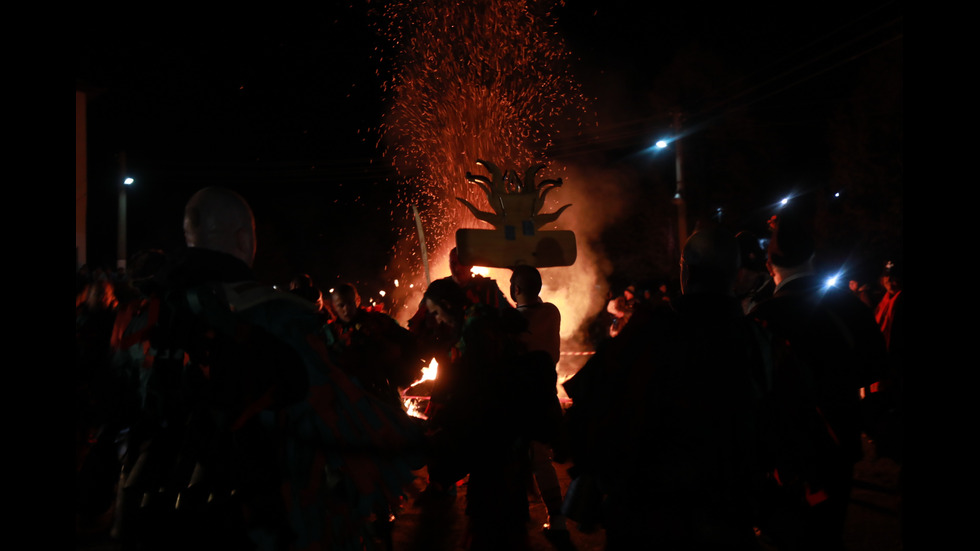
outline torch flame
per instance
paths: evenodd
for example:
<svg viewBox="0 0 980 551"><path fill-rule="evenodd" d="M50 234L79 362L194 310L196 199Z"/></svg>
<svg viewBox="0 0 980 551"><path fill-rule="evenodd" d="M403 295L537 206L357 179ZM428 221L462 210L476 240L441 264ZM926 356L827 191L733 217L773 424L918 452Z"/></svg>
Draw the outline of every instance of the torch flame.
<svg viewBox="0 0 980 551"><path fill-rule="evenodd" d="M438 362L434 357L427 367L422 367L422 377L407 388L403 393L403 402L406 412L411 416L426 419L421 406L424 402L424 399L414 395L411 391L412 388L425 381L436 379L438 372Z"/></svg>
<svg viewBox="0 0 980 551"><path fill-rule="evenodd" d="M435 380L437 376L438 372L438 364L437 359L433 358L430 363L428 367L424 367L422 370L422 378L418 381L411 386L427 380Z"/></svg>
<svg viewBox="0 0 980 551"><path fill-rule="evenodd" d="M417 400L410 398L409 399L405 399L404 403L407 414L411 416L423 419L427 419L422 410Z"/></svg>

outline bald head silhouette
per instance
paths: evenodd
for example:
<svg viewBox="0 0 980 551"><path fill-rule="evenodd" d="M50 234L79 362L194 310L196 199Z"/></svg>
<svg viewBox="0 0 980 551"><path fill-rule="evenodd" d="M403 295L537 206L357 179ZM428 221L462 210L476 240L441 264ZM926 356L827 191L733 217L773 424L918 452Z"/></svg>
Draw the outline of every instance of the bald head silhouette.
<svg viewBox="0 0 980 551"><path fill-rule="evenodd" d="M694 232L686 242L683 250L681 266L681 275L682 293L687 294L694 292L706 292L732 294L735 280L741 263L738 243L734 234L720 227L711 227Z"/></svg>
<svg viewBox="0 0 980 551"><path fill-rule="evenodd" d="M520 305L532 302L539 296L542 286L542 282L540 273L535 267L527 265L520 265L513 268L513 272L510 281L511 285L510 290L511 298Z"/></svg>
<svg viewBox="0 0 980 551"><path fill-rule="evenodd" d="M238 258L251 267L253 263L256 249L255 226L253 213L247 202L238 194L228 189L217 187L207 187L194 194L186 205L183 226L187 246L222 252Z"/></svg>

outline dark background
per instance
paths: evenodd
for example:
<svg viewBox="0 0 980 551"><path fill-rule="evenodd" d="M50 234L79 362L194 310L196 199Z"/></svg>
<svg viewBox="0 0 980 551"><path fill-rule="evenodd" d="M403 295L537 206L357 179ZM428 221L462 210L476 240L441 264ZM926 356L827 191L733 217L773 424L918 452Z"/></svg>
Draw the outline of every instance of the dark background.
<svg viewBox="0 0 980 551"><path fill-rule="evenodd" d="M611 282L668 276L675 263L662 244L674 226L674 162L672 154L648 150L654 139L669 132L673 112L684 113L684 166L690 225L720 215L735 229L762 231L777 199L794 192L809 204L820 229L821 259L828 264L848 262L864 280L875 276L884 260L902 254L903 7L900 2L854 2L797 7L697 2L669 3L616 1L569 1L556 10L558 24L597 121L594 133L550 151L552 159L577 158L604 168L628 168L633 177L622 189L632 208L608 223L598 243L612 264ZM241 192L254 208L260 232L256 270L264 281L285 285L293 274L307 271L320 283L344 279L375 286L394 241L393 222L390 208L398 178L383 155L377 130L386 106L381 84L390 74L381 59L386 43L373 31L371 11L380 4L357 1L311 12L191 14L103 14L83 18L76 53L76 86L88 91L88 254L90 264L114 266L120 152L125 151L125 169L137 182L128 193L129 253L152 246L172 250L182 246L182 206L194 191L208 185L224 185Z"/></svg>

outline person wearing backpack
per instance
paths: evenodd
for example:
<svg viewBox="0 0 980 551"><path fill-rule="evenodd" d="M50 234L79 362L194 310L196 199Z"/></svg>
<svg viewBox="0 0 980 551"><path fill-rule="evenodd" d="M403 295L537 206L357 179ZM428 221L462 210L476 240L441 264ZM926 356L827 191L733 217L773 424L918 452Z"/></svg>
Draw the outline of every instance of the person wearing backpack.
<svg viewBox="0 0 980 551"><path fill-rule="evenodd" d="M312 303L296 295L259 282L251 268L256 252L255 223L251 208L242 196L225 188L209 187L194 194L185 206L184 229L187 249L175 255L154 277L153 293L113 331L119 369L129 374L130 390L141 404L130 423L129 442L120 487L118 536L125 549L225 548L254 549L360 548L374 538L369 517L380 503L397 503L404 485L412 480L411 470L421 467L421 432L402 410L369 395L329 360L320 331L323 324Z"/></svg>

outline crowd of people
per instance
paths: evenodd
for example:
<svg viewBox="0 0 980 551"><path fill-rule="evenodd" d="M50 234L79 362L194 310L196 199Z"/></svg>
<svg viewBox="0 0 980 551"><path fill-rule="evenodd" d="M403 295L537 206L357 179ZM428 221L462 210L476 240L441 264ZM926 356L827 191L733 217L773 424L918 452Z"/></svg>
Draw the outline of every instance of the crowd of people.
<svg viewBox="0 0 980 551"><path fill-rule="evenodd" d="M699 228L684 245L678 294L637 292L632 285L606 307L615 317L600 317L592 336L598 347L595 356L563 386L573 403L564 420L574 479L565 502L577 521L605 526L608 549L633 549L637 541L665 549L760 549L841 550L855 463L863 457L863 439L873 444L876 456L902 462L902 330L900 265L890 261L879 279L883 290L876 302L868 302L869 288L829 284L815 269L816 244L811 220L789 208L771 219L765 247L749 232L735 234L719 226Z"/></svg>
<svg viewBox="0 0 980 551"><path fill-rule="evenodd" d="M662 549L760 549L762 539L779 550L840 549L854 463L860 458L862 434L881 441L881 451L901 459L901 267L891 263L882 280L887 291L872 307L855 290L827 289L813 272L815 243L805 220L786 214L774 219L768 248L718 226L699 228L683 247L679 295L663 287L627 291L608 303L611 321L589 362L563 385L572 403L564 412L557 396L561 312L541 297L541 273L531 266L514 266L506 296L494 279L473 274L452 249L449 277L431 282L407 327L361 304L356 286L342 283L325 294L300 275L283 291L258 281L251 269L256 249L255 220L245 199L229 189L210 187L191 196L184 213L185 250L141 252L126 273L80 274L76 297L76 534L102 530L126 549L218 548L239 549L394 549L392 534L405 489L424 468L428 482L419 504L453 500L459 483L467 481L468 546L472 549L528 549L529 491L538 491L547 510L546 538L558 549L573 549L568 518L584 530L602 526L608 550L636 548L636 542ZM408 415L400 397L434 357L441 367L422 418ZM567 463L573 482L564 496L553 463Z"/></svg>
<svg viewBox="0 0 980 551"><path fill-rule="evenodd" d="M256 250L255 223L250 207L238 194L223 188L205 188L191 198L184 211L185 250L169 254L152 250L133 260L129 277L94 277L80 283L76 302L77 514L79 532L102 527L125 549L220 548L245 549L392 549L392 525L407 485L427 466L432 500L450 494L466 478L471 548L495 549L519 541L528 518L525 472L533 439L542 465L561 415L555 384L559 318L550 315L546 327L512 306L494 280L474 275L451 254L453 276L432 283L408 328L385 314L362 306L355 286L340 284L324 296L307 277L296 277L287 292L258 282L251 268ZM399 393L419 379L424 365L435 356L443 363L424 420L407 415ZM552 468L550 480L540 482L554 513L549 529L568 533L560 514L560 488ZM531 327L548 334L549 351L534 353L524 341ZM537 307L531 284L516 280L512 296ZM506 415L487 415L503 399Z"/></svg>

